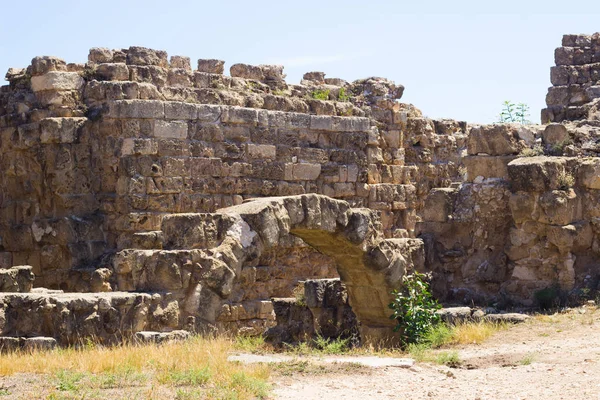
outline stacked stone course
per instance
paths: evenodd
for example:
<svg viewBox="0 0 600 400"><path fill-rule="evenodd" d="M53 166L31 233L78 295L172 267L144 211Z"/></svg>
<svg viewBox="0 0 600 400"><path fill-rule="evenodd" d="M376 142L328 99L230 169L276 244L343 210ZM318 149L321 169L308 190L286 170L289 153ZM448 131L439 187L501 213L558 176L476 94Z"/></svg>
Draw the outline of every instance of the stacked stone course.
<svg viewBox="0 0 600 400"><path fill-rule="evenodd" d="M551 68L551 82L553 86L549 88L546 98L547 108L542 111L542 123L594 119L598 119L598 100L600 96L600 34L596 33L592 35L564 35L562 42L562 47L556 48L555 57L556 66Z"/></svg>

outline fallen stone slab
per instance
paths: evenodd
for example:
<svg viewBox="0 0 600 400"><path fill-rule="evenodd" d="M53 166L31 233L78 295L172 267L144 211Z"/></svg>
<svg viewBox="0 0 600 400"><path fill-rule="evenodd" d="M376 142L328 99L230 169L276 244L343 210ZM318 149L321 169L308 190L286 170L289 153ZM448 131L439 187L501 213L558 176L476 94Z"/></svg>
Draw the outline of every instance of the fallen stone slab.
<svg viewBox="0 0 600 400"><path fill-rule="evenodd" d="M19 350L28 351L45 351L54 349L58 344L55 338L42 336L30 337L22 337L4 336L0 338L0 354Z"/></svg>
<svg viewBox="0 0 600 400"><path fill-rule="evenodd" d="M161 343L175 341L182 341L190 338L191 335L190 332L183 330L177 330L169 332L143 331L135 333L134 338L135 342L140 344L155 343Z"/></svg>
<svg viewBox="0 0 600 400"><path fill-rule="evenodd" d="M440 317L443 322L450 324L455 324L467 322L472 320L472 314L473 310L469 307L449 307L447 308L443 308L435 312L440 316Z"/></svg>
<svg viewBox="0 0 600 400"><path fill-rule="evenodd" d="M484 316L484 320L489 322L500 323L510 323L514 324L521 323L525 322L531 318L529 315L517 313L501 313L499 314L489 314Z"/></svg>
<svg viewBox="0 0 600 400"><path fill-rule="evenodd" d="M319 357L302 357L277 354L266 355L248 354L243 354L229 355L228 361L233 362L239 362L244 364L267 363L279 363L295 361L308 361L320 364L352 363L375 368L390 367L411 368L415 363L414 359L406 358L378 357L374 356L341 356Z"/></svg>

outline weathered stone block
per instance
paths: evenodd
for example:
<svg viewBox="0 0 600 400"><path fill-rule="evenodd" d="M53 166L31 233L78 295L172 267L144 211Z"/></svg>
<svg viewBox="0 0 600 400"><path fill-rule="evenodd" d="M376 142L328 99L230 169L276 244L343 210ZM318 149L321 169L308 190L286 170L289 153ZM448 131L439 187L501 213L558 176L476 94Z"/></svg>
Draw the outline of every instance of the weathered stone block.
<svg viewBox="0 0 600 400"><path fill-rule="evenodd" d="M600 189L600 159L596 158L587 159L580 161L578 171L578 182L583 186L590 189Z"/></svg>
<svg viewBox="0 0 600 400"><path fill-rule="evenodd" d="M152 118L159 119L165 118L165 103L161 101L151 100L118 100L114 101L108 102L108 108L107 117L112 118L133 118L148 119Z"/></svg>
<svg viewBox="0 0 600 400"><path fill-rule="evenodd" d="M188 130L188 123L181 121L170 121L156 120L154 123L154 127L153 134L155 137L162 138L185 139L187 138Z"/></svg>
<svg viewBox="0 0 600 400"><path fill-rule="evenodd" d="M224 70L224 61L215 59L199 59L197 64L198 68L197 68L199 72L202 72L214 74L223 74Z"/></svg>
<svg viewBox="0 0 600 400"><path fill-rule="evenodd" d="M83 78L77 73L71 72L52 71L42 75L31 77L31 87L34 92L45 91L58 91L79 90L83 88L84 82Z"/></svg>
<svg viewBox="0 0 600 400"><path fill-rule="evenodd" d="M183 56L171 56L170 63L171 68L180 68L189 71L191 71L191 62L189 57Z"/></svg>
<svg viewBox="0 0 600 400"><path fill-rule="evenodd" d="M88 60L91 63L113 63L113 51L107 48L100 48L97 47L89 49Z"/></svg>
<svg viewBox="0 0 600 400"><path fill-rule="evenodd" d="M275 160L276 158L276 146L272 145L265 145L247 144L246 146L248 156L252 159L256 159Z"/></svg>
<svg viewBox="0 0 600 400"><path fill-rule="evenodd" d="M447 222L453 210L454 203L457 193L457 189L445 188L436 188L431 190L425 200L425 206L423 210L423 220L427 222Z"/></svg>
<svg viewBox="0 0 600 400"><path fill-rule="evenodd" d="M31 64L31 74L33 77L45 74L52 71L67 71L67 69L65 61L57 57L51 56L37 56L32 59Z"/></svg>
<svg viewBox="0 0 600 400"><path fill-rule="evenodd" d="M310 120L310 129L315 130L322 130L329 131L333 130L334 122L333 117L329 116L319 116L311 115Z"/></svg>
<svg viewBox="0 0 600 400"><path fill-rule="evenodd" d="M95 74L99 80L118 81L129 81L129 70L126 64L122 63L103 63L97 65Z"/></svg>
<svg viewBox="0 0 600 400"><path fill-rule="evenodd" d="M508 163L507 167L512 191L533 191L542 192L548 190L557 189L561 186L558 180L559 174L565 171L567 163L570 159L566 157L554 157L539 156L535 157L526 157L518 158Z"/></svg>
<svg viewBox="0 0 600 400"><path fill-rule="evenodd" d="M170 102L164 102L165 114L165 119L186 120L194 120L198 118L198 107L196 104L180 102Z"/></svg>
<svg viewBox="0 0 600 400"><path fill-rule="evenodd" d="M184 88L193 86L193 74L188 69L182 68L172 68L168 70L167 80L167 84L172 87Z"/></svg>
<svg viewBox="0 0 600 400"><path fill-rule="evenodd" d="M121 149L121 156L134 155L152 155L158 153L158 144L155 140L151 139L137 138L124 138Z"/></svg>
<svg viewBox="0 0 600 400"><path fill-rule="evenodd" d="M221 120L224 123L240 124L244 124L257 125L258 121L258 114L257 110L249 108L237 107L224 107L222 111Z"/></svg>
<svg viewBox="0 0 600 400"><path fill-rule="evenodd" d="M256 66L245 64L240 63L230 66L230 75L233 77L238 77L242 78L255 80L259 81L263 81L265 79L265 75L262 68Z"/></svg>
<svg viewBox="0 0 600 400"><path fill-rule="evenodd" d="M499 155L507 155L519 153L520 148L518 142L518 131L516 126L509 124L497 124L495 125L484 125L472 127L470 131L467 145L469 155L476 155L482 153L494 156Z"/></svg>
<svg viewBox="0 0 600 400"><path fill-rule="evenodd" d="M298 163L300 164L285 164L284 180L316 180L319 176L321 172L321 164Z"/></svg>
<svg viewBox="0 0 600 400"><path fill-rule="evenodd" d="M554 123L552 124L548 124L543 133L542 138L545 144L554 145L563 143L569 138L569 134L565 126L561 124Z"/></svg>
<svg viewBox="0 0 600 400"><path fill-rule="evenodd" d="M84 125L88 118L46 118L40 121L41 134L40 139L42 143L72 143L77 141L79 129Z"/></svg>
<svg viewBox="0 0 600 400"><path fill-rule="evenodd" d="M167 53L164 51L135 46L133 46L128 49L126 58L126 62L128 65L145 66L159 66L165 68L169 66Z"/></svg>
<svg viewBox="0 0 600 400"><path fill-rule="evenodd" d="M467 181L472 182L478 177L483 177L484 179L495 178L508 179L508 171L507 167L508 163L515 159L518 156L467 156L462 159L462 161L467 170Z"/></svg>

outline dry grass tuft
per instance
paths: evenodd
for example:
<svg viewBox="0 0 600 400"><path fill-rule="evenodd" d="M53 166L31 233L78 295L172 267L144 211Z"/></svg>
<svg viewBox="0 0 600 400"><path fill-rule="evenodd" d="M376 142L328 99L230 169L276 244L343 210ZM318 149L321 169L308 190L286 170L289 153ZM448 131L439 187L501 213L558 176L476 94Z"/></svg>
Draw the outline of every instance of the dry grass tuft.
<svg viewBox="0 0 600 400"><path fill-rule="evenodd" d="M451 344L479 344L483 342L500 330L505 329L507 325L487 322L480 322L476 323L460 324L452 328L452 337Z"/></svg>

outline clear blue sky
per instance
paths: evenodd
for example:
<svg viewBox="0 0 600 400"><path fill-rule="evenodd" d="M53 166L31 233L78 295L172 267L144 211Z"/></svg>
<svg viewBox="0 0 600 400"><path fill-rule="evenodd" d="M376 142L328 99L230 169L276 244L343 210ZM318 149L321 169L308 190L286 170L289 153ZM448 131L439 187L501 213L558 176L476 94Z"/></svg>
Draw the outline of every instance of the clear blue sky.
<svg viewBox="0 0 600 400"><path fill-rule="evenodd" d="M233 62L285 64L288 82L297 83L305 71L325 71L327 76L353 80L369 76L382 76L404 85L406 89L402 101L413 103L431 118L446 117L474 122L495 122L503 100L528 103L532 121L539 121L539 111L543 107L555 48L559 46L563 33L592 33L600 30L600 4L599 0L561 1L502 0L454 1L336 1L321 0L285 1L199 1L107 0L99 1L35 0L25 3L2 0L0 32L0 74L10 67L24 67L37 55L56 55L70 62L85 62L89 47L121 48L136 45L165 50L171 55L191 56L193 67L197 58L218 58L226 61L226 71Z"/></svg>

